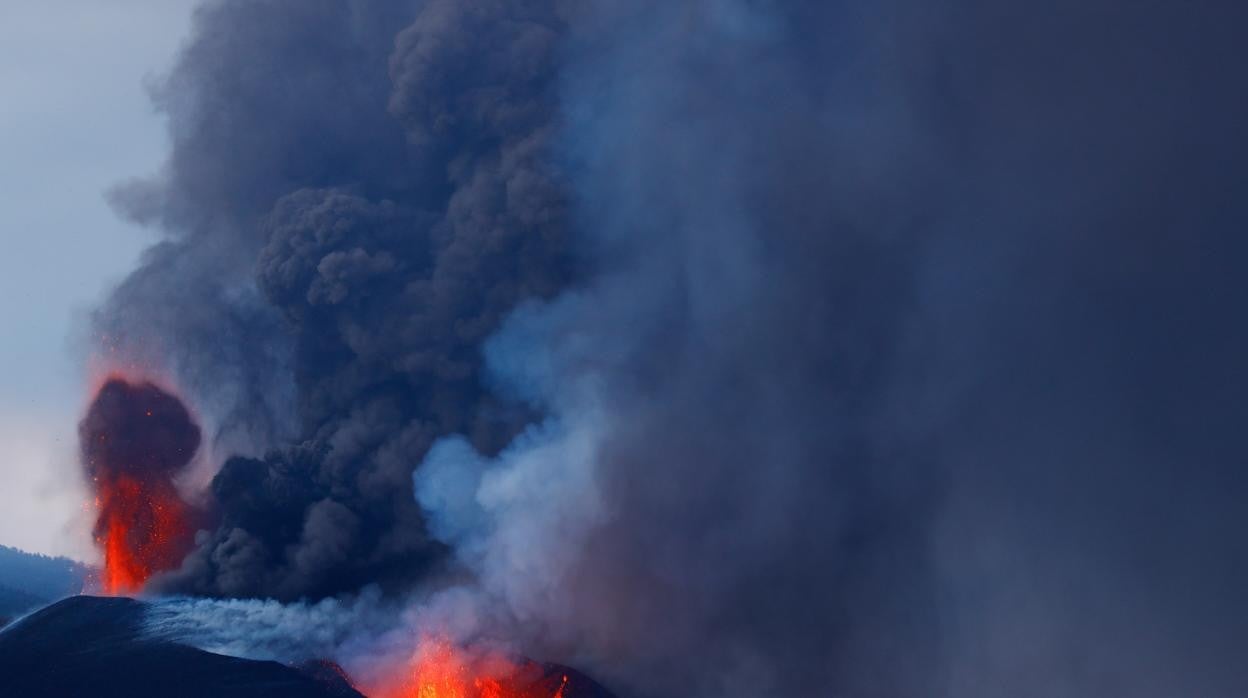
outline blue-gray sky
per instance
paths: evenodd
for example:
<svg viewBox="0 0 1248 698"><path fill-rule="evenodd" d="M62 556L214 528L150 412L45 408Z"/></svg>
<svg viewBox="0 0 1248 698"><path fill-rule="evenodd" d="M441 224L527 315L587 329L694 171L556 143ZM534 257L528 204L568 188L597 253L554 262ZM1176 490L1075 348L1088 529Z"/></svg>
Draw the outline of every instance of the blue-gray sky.
<svg viewBox="0 0 1248 698"><path fill-rule="evenodd" d="M146 78L168 68L189 23L192 0L11 0L0 4L0 235L5 249L0 265L0 423L0 542L39 552L92 556L87 525L80 514L86 495L77 484L73 434L82 402L82 365L72 337L83 324L77 319L133 265L150 234L114 216L103 195L117 180L155 170L165 146L164 128L143 87Z"/></svg>

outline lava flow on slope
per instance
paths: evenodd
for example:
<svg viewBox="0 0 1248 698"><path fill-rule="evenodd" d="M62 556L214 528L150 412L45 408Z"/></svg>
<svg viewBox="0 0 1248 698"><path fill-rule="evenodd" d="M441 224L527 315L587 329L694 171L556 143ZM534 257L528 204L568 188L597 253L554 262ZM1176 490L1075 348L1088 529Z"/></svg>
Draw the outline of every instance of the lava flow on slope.
<svg viewBox="0 0 1248 698"><path fill-rule="evenodd" d="M366 693L373 698L586 698L608 695L601 687L583 676L566 668L526 661L516 662L497 653L481 653L460 649L447 639L435 636L425 638L410 663L391 673L389 679L371 687Z"/></svg>
<svg viewBox="0 0 1248 698"><path fill-rule="evenodd" d="M101 385L78 429L82 460L94 494L97 513L94 536L102 552L101 592L112 595L138 593L153 574L176 568L192 546L197 511L181 497L173 480L190 462L200 443L200 430L180 399L149 381L132 381L120 376L111 376Z"/></svg>

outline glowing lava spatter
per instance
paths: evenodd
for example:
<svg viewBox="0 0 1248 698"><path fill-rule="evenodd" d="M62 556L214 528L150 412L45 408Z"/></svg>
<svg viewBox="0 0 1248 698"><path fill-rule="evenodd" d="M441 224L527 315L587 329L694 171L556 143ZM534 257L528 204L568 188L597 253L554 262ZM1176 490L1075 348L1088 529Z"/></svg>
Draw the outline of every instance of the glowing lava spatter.
<svg viewBox="0 0 1248 698"><path fill-rule="evenodd" d="M480 654L463 651L444 638L431 637L425 639L409 665L396 672L392 681L376 687L368 694L374 698L564 698L569 682L568 674L552 673L532 662L515 663L496 654Z"/></svg>
<svg viewBox="0 0 1248 698"><path fill-rule="evenodd" d="M123 475L104 483L98 483L96 541L103 553L104 563L100 578L101 591L109 596L138 593L154 573L176 568L188 550L188 544L193 534L190 508L168 483L156 482L148 483Z"/></svg>
<svg viewBox="0 0 1248 698"><path fill-rule="evenodd" d="M192 546L197 512L179 494L173 479L189 463L200 443L200 431L179 399L149 382L132 383L117 376L103 383L78 428L83 462L95 493L97 516L94 535L105 559L99 582L101 592L112 595L138 593L155 573L175 569Z"/></svg>

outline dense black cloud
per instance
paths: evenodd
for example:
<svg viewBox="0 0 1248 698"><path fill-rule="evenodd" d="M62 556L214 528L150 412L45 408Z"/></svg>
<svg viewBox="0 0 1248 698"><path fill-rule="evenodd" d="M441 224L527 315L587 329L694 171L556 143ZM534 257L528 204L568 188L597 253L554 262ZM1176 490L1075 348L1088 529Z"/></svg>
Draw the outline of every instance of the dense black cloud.
<svg viewBox="0 0 1248 698"><path fill-rule="evenodd" d="M553 126L552 51L560 23L544 2L517 2L468 7L458 4L291 2L211 2L197 12L194 35L173 72L154 91L169 117L173 153L159 177L121 187L114 197L129 214L171 231L96 316L100 335L125 359L157 364L176 374L213 417L217 452L244 454L226 462L212 487L223 521L167 586L209 594L315 596L353 589L366 582L405 580L440 555L441 544L428 540L410 489L410 474L433 439L446 433L467 433L486 451L501 447L530 416L527 408L500 404L481 390L479 345L519 301L555 295L568 278L562 186L546 155Z"/></svg>
<svg viewBox="0 0 1248 698"><path fill-rule="evenodd" d="M173 395L150 383L133 384L121 379L111 378L101 386L79 426L79 432L82 461L90 478L110 478L121 475L142 479L154 478L168 481L190 462L200 445L201 435L200 430L181 401Z"/></svg>
<svg viewBox="0 0 1248 698"><path fill-rule="evenodd" d="M212 485L223 520L169 585L210 595L322 596L367 584L414 585L449 552L477 577L478 617L534 655L575 662L634 696L839 695L1239 695L1248 681L1234 654L1245 638L1244 423L1244 240L1247 89L1235 70L1245 10L1231 3L1005 3L659 1L354 3L350 2L212 2L162 96L175 138L164 176L119 194L136 214L172 231L101 313L101 325L170 361L222 423L246 426L252 456L228 460Z"/></svg>

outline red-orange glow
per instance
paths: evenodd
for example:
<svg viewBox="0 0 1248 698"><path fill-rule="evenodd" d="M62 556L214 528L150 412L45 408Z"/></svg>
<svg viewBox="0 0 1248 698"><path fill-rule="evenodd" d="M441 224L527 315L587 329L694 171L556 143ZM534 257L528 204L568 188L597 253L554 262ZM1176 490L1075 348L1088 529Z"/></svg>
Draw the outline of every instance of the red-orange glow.
<svg viewBox="0 0 1248 698"><path fill-rule="evenodd" d="M193 457L201 439L195 419L169 382L148 369L96 361L91 367L89 402L79 429L82 462L94 494L95 540L104 562L93 585L99 592L111 595L140 593L153 574L176 569L193 545L193 538L200 513L184 500L174 483Z"/></svg>
<svg viewBox="0 0 1248 698"><path fill-rule="evenodd" d="M515 663L497 654L474 653L457 648L448 639L432 637L424 640L410 664L395 672L389 681L373 687L367 694L373 698L563 698L569 680L567 675L547 673L541 666L531 662Z"/></svg>
<svg viewBox="0 0 1248 698"><path fill-rule="evenodd" d="M103 567L99 582L103 593L111 595L133 594L140 591L154 573L175 569L189 549L193 532L190 510L170 483L160 481L146 482L124 475L119 475L107 482L97 481L97 508L96 541L103 554Z"/></svg>

